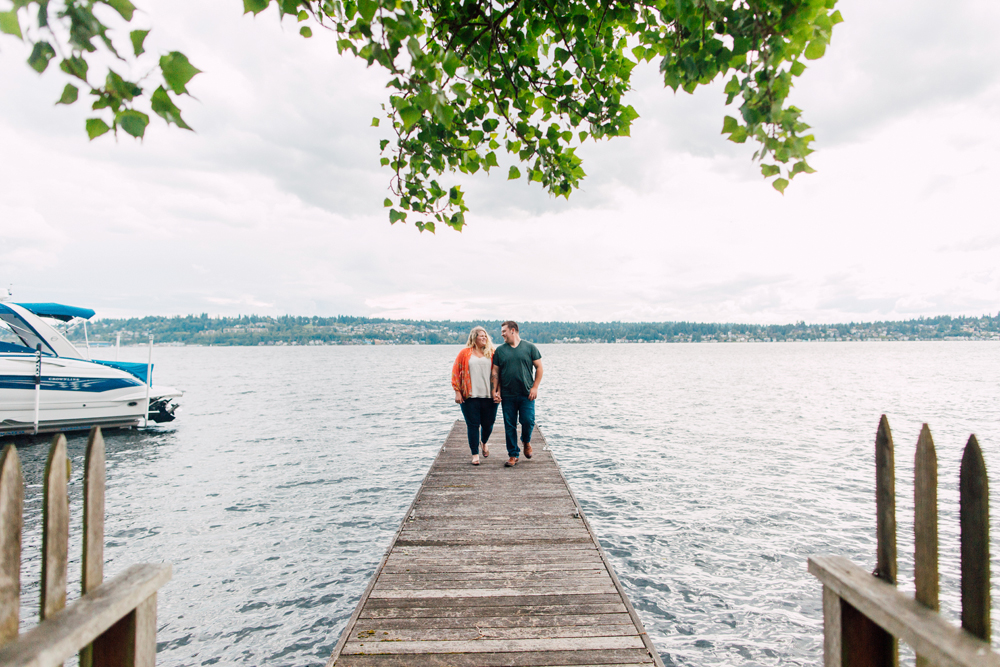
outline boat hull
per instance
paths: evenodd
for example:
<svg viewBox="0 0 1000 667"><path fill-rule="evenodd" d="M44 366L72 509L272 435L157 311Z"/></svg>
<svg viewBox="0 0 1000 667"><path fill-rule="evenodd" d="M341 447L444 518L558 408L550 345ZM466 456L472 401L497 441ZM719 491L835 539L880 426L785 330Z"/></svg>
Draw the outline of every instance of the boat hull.
<svg viewBox="0 0 1000 667"><path fill-rule="evenodd" d="M38 392L37 432L65 431L83 429L96 425L106 428L136 426L143 422L146 415L146 385L127 372L84 360L46 357L42 359L40 388ZM0 436L34 433L36 416L35 359L33 355L2 355L0 359ZM169 387L154 386L149 391L150 419L154 421L172 421L176 405L172 400L181 396L181 392Z"/></svg>

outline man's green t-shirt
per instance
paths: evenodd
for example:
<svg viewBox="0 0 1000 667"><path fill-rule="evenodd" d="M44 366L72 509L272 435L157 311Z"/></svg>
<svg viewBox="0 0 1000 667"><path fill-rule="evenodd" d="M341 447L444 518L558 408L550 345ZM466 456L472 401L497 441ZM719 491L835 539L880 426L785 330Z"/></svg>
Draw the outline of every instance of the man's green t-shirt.
<svg viewBox="0 0 1000 667"><path fill-rule="evenodd" d="M528 396L534 381L534 361L540 359L542 355L534 344L521 340L516 348L504 343L495 350L492 363L498 367L500 383L501 397L515 397Z"/></svg>

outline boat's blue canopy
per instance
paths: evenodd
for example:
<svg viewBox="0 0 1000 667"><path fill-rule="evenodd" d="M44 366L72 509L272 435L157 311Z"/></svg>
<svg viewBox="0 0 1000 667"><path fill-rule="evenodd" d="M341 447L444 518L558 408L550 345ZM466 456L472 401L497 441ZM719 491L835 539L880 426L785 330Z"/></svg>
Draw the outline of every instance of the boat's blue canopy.
<svg viewBox="0 0 1000 667"><path fill-rule="evenodd" d="M39 317L51 317L65 322L77 317L85 319L89 319L95 315L95 311L91 309L76 307L53 303L18 303L18 305Z"/></svg>
<svg viewBox="0 0 1000 667"><path fill-rule="evenodd" d="M147 372L148 368L146 363L127 362L100 360L93 360L93 362L99 364L125 371L143 382L148 384L147 377Z"/></svg>

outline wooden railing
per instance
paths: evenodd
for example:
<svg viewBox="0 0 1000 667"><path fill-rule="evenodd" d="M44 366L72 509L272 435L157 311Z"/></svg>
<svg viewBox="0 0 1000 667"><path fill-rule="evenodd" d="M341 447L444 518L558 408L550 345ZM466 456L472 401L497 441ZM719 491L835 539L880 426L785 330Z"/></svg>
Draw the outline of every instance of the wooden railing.
<svg viewBox="0 0 1000 667"><path fill-rule="evenodd" d="M158 589L170 579L172 570L170 564L143 564L131 566L109 582L103 583L104 539L105 449L100 428L91 429L85 458L83 527L82 596L66 608L69 528L68 482L70 470L65 437L60 433L53 440L45 470L43 507L40 624L19 636L21 547L23 521L24 483L17 451L12 444L4 448L0 462L0 665L56 667L78 651L81 667L149 667L155 664L156 644L156 597Z"/></svg>
<svg viewBox="0 0 1000 667"><path fill-rule="evenodd" d="M930 431L925 423L920 433L915 458L915 541L914 564L915 598L897 591L894 450L888 421L883 414L876 437L877 566L872 575L840 556L819 556L808 560L809 571L823 583L824 639L824 667L895 667L898 663L898 640L903 640L915 650L918 666L937 665L951 667L1000 666L1000 656L991 650L988 479L982 453L974 435L969 437L960 466L961 627L956 627L938 614L937 459Z"/></svg>

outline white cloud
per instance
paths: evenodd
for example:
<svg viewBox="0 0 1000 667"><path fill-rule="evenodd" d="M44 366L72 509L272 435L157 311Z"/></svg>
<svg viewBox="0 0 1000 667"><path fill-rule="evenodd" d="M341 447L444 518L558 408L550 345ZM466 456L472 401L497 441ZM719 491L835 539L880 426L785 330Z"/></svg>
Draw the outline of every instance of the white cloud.
<svg viewBox="0 0 1000 667"><path fill-rule="evenodd" d="M411 225L389 226L382 204L390 174L377 166L380 132L369 125L385 98L384 74L337 54L329 34L304 40L270 13L244 18L239 2L206 3L148 1L151 53L180 49L203 71L189 86L198 99L182 106L196 134L152 124L144 142L85 139L85 107L53 107L64 82L56 72L34 75L15 41L5 40L0 69L8 93L0 101L0 278L12 282L19 299L66 301L94 307L103 315L162 313L356 314L415 318L589 320L837 321L1000 310L1000 243L991 193L1000 175L1000 141L988 131L1000 105L995 41L987 28L1000 13L991 3L968 2L938 21L938 5L840 2L845 17L825 58L810 65L795 94L821 145L810 161L820 173L796 179L783 198L764 183L749 158L754 148L727 143L719 134L726 109L719 85L689 96L664 90L654 66L639 72L631 101L641 113L631 137L582 148L588 179L570 201L550 197L535 185L505 181L506 170L462 179L472 211L464 233L417 234Z"/></svg>

